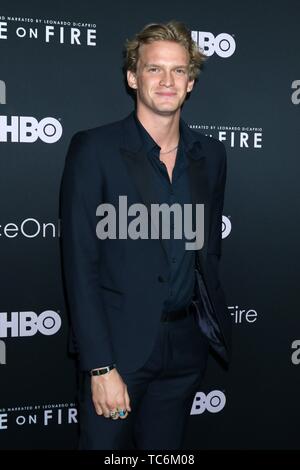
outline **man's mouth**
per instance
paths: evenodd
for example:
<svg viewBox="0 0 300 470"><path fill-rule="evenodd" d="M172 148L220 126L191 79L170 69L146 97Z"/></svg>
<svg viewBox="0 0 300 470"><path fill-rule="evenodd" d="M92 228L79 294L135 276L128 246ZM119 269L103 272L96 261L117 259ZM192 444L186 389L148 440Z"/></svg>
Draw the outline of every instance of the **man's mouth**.
<svg viewBox="0 0 300 470"><path fill-rule="evenodd" d="M160 96L168 97L172 97L176 95L176 93L170 92L159 92L155 93L158 94Z"/></svg>

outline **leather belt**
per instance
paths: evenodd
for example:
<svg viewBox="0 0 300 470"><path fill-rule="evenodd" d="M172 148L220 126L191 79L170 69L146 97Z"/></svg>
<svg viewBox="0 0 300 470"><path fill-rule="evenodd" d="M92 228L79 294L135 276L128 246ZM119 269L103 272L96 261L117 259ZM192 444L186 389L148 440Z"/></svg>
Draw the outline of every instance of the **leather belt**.
<svg viewBox="0 0 300 470"><path fill-rule="evenodd" d="M170 322L179 320L184 318L192 314L193 312L192 303L191 305L181 309L167 312L163 312L161 318L161 322Z"/></svg>

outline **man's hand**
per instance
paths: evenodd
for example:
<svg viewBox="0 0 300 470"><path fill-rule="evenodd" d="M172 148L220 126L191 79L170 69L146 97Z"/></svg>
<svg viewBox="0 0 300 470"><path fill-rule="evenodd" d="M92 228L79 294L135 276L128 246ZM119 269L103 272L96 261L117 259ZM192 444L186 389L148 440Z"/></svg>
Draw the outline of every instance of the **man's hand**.
<svg viewBox="0 0 300 470"><path fill-rule="evenodd" d="M103 415L107 418L110 418L110 412L112 411L116 412L119 410L124 410L126 414L122 417L117 414L113 419L125 419L131 410L130 405L130 401L126 386L116 368L107 373L99 376L92 376L91 381L92 398L97 415Z"/></svg>

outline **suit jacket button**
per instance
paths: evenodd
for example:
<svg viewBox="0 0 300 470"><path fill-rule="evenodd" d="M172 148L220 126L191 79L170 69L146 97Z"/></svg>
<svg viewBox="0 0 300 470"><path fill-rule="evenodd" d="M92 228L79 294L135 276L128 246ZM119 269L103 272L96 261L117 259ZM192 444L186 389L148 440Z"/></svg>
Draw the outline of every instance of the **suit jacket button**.
<svg viewBox="0 0 300 470"><path fill-rule="evenodd" d="M160 275L158 277L158 281L162 283L163 282L165 281L163 277Z"/></svg>

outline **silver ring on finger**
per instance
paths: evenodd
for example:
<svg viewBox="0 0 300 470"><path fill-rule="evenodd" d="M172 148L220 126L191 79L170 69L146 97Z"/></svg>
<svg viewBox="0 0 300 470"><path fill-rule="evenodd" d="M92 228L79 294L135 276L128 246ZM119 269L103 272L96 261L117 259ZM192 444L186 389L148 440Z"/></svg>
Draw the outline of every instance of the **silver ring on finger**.
<svg viewBox="0 0 300 470"><path fill-rule="evenodd" d="M116 419L116 418L118 414L118 412L113 410L110 411L110 416L112 419Z"/></svg>

